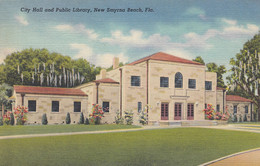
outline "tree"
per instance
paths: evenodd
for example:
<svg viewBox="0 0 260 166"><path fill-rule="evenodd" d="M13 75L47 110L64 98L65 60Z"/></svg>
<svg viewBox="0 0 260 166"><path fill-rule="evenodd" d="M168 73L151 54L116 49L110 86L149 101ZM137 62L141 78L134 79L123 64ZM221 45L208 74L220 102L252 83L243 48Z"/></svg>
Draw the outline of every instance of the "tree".
<svg viewBox="0 0 260 166"><path fill-rule="evenodd" d="M47 125L48 123L47 116L45 112L42 117L42 125Z"/></svg>
<svg viewBox="0 0 260 166"><path fill-rule="evenodd" d="M0 102L2 106L2 117L4 114L4 107L8 102L8 98L11 96L12 92L12 87L7 84L3 83L5 84L1 84L0 87Z"/></svg>
<svg viewBox="0 0 260 166"><path fill-rule="evenodd" d="M79 124L84 124L84 116L83 112L81 112L80 117Z"/></svg>
<svg viewBox="0 0 260 166"><path fill-rule="evenodd" d="M229 86L232 91L234 91L238 89L251 99L252 99L254 103L257 107L257 113L259 118L260 116L260 98L259 94L260 90L259 88L260 74L260 53L259 55L260 49L260 33L257 33L252 39L248 41L243 45L243 49L238 54L237 53L235 58L231 58L230 63L232 66L231 71L231 75L227 78L229 81Z"/></svg>
<svg viewBox="0 0 260 166"><path fill-rule="evenodd" d="M70 113L67 113L66 120L66 124L70 124L71 122Z"/></svg>
<svg viewBox="0 0 260 166"><path fill-rule="evenodd" d="M201 56L197 56L194 60L193 58L193 61L200 63L204 65L205 65L205 63Z"/></svg>
<svg viewBox="0 0 260 166"><path fill-rule="evenodd" d="M207 66L207 71L212 72L216 72L217 74L217 87L223 87L224 89L225 85L223 78L223 74L225 74L226 73L226 69L224 65L222 65L218 66L217 64L213 63L209 63L205 66Z"/></svg>

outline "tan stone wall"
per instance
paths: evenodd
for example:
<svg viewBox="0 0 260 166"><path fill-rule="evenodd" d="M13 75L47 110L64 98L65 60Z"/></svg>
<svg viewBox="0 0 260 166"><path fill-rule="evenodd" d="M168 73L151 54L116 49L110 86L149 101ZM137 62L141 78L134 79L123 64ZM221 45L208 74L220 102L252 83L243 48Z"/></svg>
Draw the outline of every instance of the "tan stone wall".
<svg viewBox="0 0 260 166"><path fill-rule="evenodd" d="M54 95L50 95L30 94L26 94L24 98L24 104L27 108L28 106L28 100L36 100L36 112L28 112L27 116L28 118L27 124L41 124L42 116L45 112L47 114L48 124L60 124L65 123L66 116L69 111L71 118L71 123L78 123L79 121L80 116L80 112L74 112L74 102L81 102L81 112L83 112L85 117L87 113L87 97L81 96L72 96ZM52 101L59 101L59 112L52 112ZM21 94L16 94L16 99L15 106L22 105L22 99Z"/></svg>
<svg viewBox="0 0 260 166"><path fill-rule="evenodd" d="M220 112L226 111L226 107L225 109L226 103L226 92L224 92L224 111L223 108L223 90L217 90L217 96L216 100L217 98L216 105L215 109L217 110L217 105L221 106L220 107Z"/></svg>
<svg viewBox="0 0 260 166"><path fill-rule="evenodd" d="M241 102L231 101L227 101L227 109L231 115L232 114L234 113L234 105L237 105L237 115L238 115L237 117L241 116L240 115L242 116L242 120L244 119L245 111L245 106L248 106L248 109L247 120L250 121L251 113L251 103L249 102ZM252 112L254 111L254 107L252 105Z"/></svg>
<svg viewBox="0 0 260 166"><path fill-rule="evenodd" d="M204 90L205 88L205 81L212 81L212 90L205 90L205 95L206 93L205 99L205 103L203 104L212 104L215 109L216 107L217 97L217 93L216 89L217 85L217 74L213 72L206 72L206 77L204 83Z"/></svg>
<svg viewBox="0 0 260 166"><path fill-rule="evenodd" d="M149 71L150 75L149 82L149 102L152 107L149 113L149 121L161 121L161 103L164 102L169 103L169 120L172 121L174 120L174 107L175 103L182 103L182 120L187 120L187 104L190 103L194 104L194 120L200 120L205 118L202 111L204 107L205 95L204 87L205 81L205 66L185 64L176 63L170 62L150 61L149 66ZM175 75L179 71L183 77L183 88L175 88ZM169 88L160 87L160 77L169 77ZM188 89L188 79L196 79L196 89Z"/></svg>

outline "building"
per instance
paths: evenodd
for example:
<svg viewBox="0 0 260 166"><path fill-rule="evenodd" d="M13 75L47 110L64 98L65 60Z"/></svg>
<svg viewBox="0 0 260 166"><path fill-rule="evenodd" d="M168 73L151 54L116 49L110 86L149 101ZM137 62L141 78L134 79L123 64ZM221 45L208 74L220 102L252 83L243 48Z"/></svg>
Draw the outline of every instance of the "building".
<svg viewBox="0 0 260 166"><path fill-rule="evenodd" d="M171 55L161 52L143 58L121 67L119 67L119 59L114 57L113 64L113 70L108 72L104 69L96 76L96 80L79 86L75 88L57 88L37 87L15 86L16 105L24 105L29 107L29 123L38 123L43 113L47 113L48 118L50 123L64 123L66 113L70 112L72 116L72 121L78 122L79 118L79 111L83 112L85 116L90 115L92 108L92 104L98 104L102 106L105 113L101 123L113 123L117 112L123 115L125 111L133 110L134 116L134 124L138 124L139 114L144 107L149 106L148 113L148 123L153 124L168 123L181 121L204 120L205 116L203 110L207 104L212 104L217 111L224 112L226 105L238 105L240 111L240 104L248 105L249 111L252 107L249 101L241 101L229 100L230 96L226 96L226 90L222 88L217 88L217 76L215 72L206 72L206 66L196 62ZM82 107L78 109L77 103Z"/></svg>

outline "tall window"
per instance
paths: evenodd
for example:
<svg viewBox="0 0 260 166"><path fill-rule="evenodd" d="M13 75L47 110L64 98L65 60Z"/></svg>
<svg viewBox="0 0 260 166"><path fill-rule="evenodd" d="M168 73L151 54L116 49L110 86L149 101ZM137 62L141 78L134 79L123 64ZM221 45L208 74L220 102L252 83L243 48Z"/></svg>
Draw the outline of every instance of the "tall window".
<svg viewBox="0 0 260 166"><path fill-rule="evenodd" d="M221 105L217 104L217 112L221 111L220 110L220 106Z"/></svg>
<svg viewBox="0 0 260 166"><path fill-rule="evenodd" d="M248 111L248 106L245 106L245 112L247 115Z"/></svg>
<svg viewBox="0 0 260 166"><path fill-rule="evenodd" d="M142 110L142 102L138 102L138 112L139 114Z"/></svg>
<svg viewBox="0 0 260 166"><path fill-rule="evenodd" d="M190 89L196 89L196 79L189 79L188 86Z"/></svg>
<svg viewBox="0 0 260 166"><path fill-rule="evenodd" d="M81 102L74 102L74 112L81 112Z"/></svg>
<svg viewBox="0 0 260 166"><path fill-rule="evenodd" d="M234 105L233 110L235 115L237 112L237 105Z"/></svg>
<svg viewBox="0 0 260 166"><path fill-rule="evenodd" d="M169 78L167 77L160 77L160 87L169 87Z"/></svg>
<svg viewBox="0 0 260 166"><path fill-rule="evenodd" d="M175 88L182 88L183 86L183 77L181 73L179 72L178 71L175 75Z"/></svg>
<svg viewBox="0 0 260 166"><path fill-rule="evenodd" d="M205 89L208 90L212 90L212 81L205 81Z"/></svg>
<svg viewBox="0 0 260 166"><path fill-rule="evenodd" d="M59 112L59 101L52 101L52 112Z"/></svg>
<svg viewBox="0 0 260 166"><path fill-rule="evenodd" d="M28 111L32 112L36 112L36 100L28 100Z"/></svg>
<svg viewBox="0 0 260 166"><path fill-rule="evenodd" d="M131 86L140 86L140 76L131 76Z"/></svg>
<svg viewBox="0 0 260 166"><path fill-rule="evenodd" d="M103 112L109 112L109 102L103 102L102 107L103 108Z"/></svg>

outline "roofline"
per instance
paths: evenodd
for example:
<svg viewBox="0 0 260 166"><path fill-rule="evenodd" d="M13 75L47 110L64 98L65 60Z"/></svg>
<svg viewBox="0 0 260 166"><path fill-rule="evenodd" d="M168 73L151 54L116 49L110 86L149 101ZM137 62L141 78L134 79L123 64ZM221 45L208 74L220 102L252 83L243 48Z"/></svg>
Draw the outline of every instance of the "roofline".
<svg viewBox="0 0 260 166"><path fill-rule="evenodd" d="M42 95L53 95L66 96L84 96L88 97L88 95L87 94L83 95L77 94L69 95L71 94L50 94L42 93L38 93L24 92L15 92L18 94L24 94L22 93L29 94Z"/></svg>

